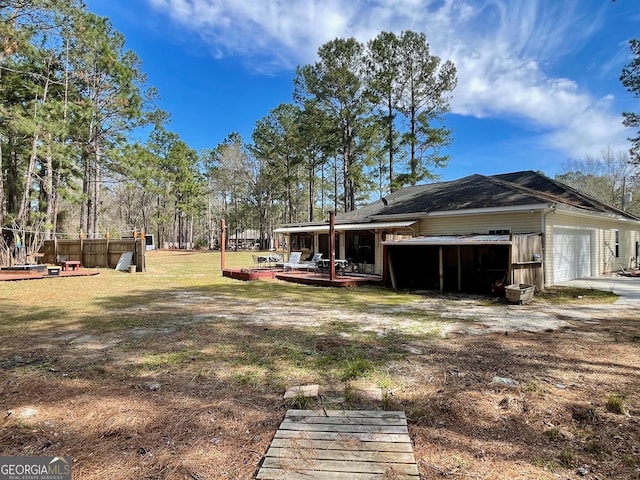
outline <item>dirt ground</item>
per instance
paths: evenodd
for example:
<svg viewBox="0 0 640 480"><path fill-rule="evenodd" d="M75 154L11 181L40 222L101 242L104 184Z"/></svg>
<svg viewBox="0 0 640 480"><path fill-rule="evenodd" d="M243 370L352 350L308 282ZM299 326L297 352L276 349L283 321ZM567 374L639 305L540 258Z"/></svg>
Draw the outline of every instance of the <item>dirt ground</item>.
<svg viewBox="0 0 640 480"><path fill-rule="evenodd" d="M558 306L539 300L520 306L477 297L420 295L412 303L393 307L366 305L359 312L306 302L286 303L266 298L234 298L233 291L179 291L165 294L151 305L127 305L119 310L131 320L127 328L89 328L82 324L52 333L48 329L34 330L19 338L3 339L0 360L0 455L72 455L76 479L252 479L288 406L281 397L289 384L320 383L322 392L343 393L344 404L326 394L309 407L353 408L405 410L421 479L640 479L640 317L637 306L587 303ZM385 389L383 402L345 395L347 382L354 374L335 373L346 364Z"/></svg>

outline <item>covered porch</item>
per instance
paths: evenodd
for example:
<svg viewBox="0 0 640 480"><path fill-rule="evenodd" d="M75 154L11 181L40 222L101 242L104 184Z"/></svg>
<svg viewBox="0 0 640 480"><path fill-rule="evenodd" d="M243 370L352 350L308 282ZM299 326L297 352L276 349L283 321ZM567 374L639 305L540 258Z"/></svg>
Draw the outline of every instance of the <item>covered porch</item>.
<svg viewBox="0 0 640 480"><path fill-rule="evenodd" d="M335 258L348 261L352 271L359 274L382 276L385 268L382 245L385 235L401 235L414 236L415 232L412 227L416 224L416 219L407 221L336 223L332 228L329 221L325 223L311 223L290 225L279 228L273 232L286 236L287 252L298 251L303 253L302 260L308 260L315 254L320 253L324 259L331 258L331 251L335 252ZM333 229L333 236L329 231Z"/></svg>

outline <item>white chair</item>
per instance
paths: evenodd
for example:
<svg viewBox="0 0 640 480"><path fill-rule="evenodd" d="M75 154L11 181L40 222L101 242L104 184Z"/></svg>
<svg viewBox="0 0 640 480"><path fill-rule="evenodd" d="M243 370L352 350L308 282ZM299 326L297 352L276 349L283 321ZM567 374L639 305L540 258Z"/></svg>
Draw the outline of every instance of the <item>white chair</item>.
<svg viewBox="0 0 640 480"><path fill-rule="evenodd" d="M321 259L323 254L321 253L316 253L308 263L308 267L307 268L308 270L312 270L314 271L318 269L318 263L319 263Z"/></svg>
<svg viewBox="0 0 640 480"><path fill-rule="evenodd" d="M289 258L287 262L283 263L283 271L288 271L294 269L299 268L303 265L300 261L302 252L290 252Z"/></svg>

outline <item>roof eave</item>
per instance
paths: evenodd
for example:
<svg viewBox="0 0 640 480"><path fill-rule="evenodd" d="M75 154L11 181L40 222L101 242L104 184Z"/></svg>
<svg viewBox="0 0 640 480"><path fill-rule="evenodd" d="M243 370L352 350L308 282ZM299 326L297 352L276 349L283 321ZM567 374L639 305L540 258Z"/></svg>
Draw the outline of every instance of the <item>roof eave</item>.
<svg viewBox="0 0 640 480"><path fill-rule="evenodd" d="M632 216L625 216L616 213L591 210L585 210L569 206L562 204L558 204L557 209L558 210L571 215L585 217L591 217L596 216L605 219L618 221L626 223L631 223L636 225L640 224L640 219L632 218Z"/></svg>
<svg viewBox="0 0 640 480"><path fill-rule="evenodd" d="M545 211L553 208L554 204L548 203L541 203L537 204L531 204L515 206L493 207L453 210L449 210L400 214L382 215L377 215L370 217L378 221L396 219L418 219L432 217L455 216L469 215L492 214L526 212Z"/></svg>

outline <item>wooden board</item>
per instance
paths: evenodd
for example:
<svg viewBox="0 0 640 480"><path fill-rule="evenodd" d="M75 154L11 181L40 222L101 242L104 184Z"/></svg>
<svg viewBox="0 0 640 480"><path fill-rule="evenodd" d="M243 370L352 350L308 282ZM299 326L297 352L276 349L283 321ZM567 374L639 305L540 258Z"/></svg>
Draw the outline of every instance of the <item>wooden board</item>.
<svg viewBox="0 0 640 480"><path fill-rule="evenodd" d="M389 478L417 480L419 476L409 436L404 412L324 410L288 410L267 452L257 476L258 480L280 480L315 479L336 480L349 479L356 480Z"/></svg>

